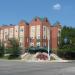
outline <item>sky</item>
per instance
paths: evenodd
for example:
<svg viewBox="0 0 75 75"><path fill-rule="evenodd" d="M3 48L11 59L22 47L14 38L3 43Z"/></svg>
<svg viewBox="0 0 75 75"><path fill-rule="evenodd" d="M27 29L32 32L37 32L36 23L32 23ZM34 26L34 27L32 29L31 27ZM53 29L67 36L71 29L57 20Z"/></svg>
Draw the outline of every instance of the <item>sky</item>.
<svg viewBox="0 0 75 75"><path fill-rule="evenodd" d="M31 22L33 18L37 16L42 18L43 17L47 17L49 21L53 26L54 22L55 24L57 20L58 21L62 24L63 27L65 25L75 27L75 0L0 0L0 25L5 24L17 24L21 21L19 20L26 20L27 22Z"/></svg>

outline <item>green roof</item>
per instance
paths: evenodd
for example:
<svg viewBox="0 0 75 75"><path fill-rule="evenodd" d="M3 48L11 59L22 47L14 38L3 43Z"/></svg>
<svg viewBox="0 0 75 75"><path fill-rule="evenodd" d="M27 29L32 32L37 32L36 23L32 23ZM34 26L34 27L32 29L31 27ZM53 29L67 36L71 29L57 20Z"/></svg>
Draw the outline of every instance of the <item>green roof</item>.
<svg viewBox="0 0 75 75"><path fill-rule="evenodd" d="M38 16L34 17L34 19L35 19L39 18L42 22L44 19L44 17L36 17Z"/></svg>

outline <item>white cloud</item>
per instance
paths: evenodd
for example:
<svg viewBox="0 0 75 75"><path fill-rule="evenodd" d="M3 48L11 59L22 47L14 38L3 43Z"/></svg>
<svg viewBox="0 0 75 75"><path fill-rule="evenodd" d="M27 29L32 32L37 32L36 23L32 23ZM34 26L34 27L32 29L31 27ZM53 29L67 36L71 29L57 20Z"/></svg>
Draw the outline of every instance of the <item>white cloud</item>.
<svg viewBox="0 0 75 75"><path fill-rule="evenodd" d="M58 3L54 5L53 4L53 9L56 10L60 10L61 9L61 5Z"/></svg>

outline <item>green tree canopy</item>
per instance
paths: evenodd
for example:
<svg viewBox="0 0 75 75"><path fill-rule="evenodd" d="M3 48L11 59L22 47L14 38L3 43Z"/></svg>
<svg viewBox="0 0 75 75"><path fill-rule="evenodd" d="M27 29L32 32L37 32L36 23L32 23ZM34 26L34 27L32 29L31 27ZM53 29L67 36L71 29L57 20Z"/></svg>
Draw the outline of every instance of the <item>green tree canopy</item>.
<svg viewBox="0 0 75 75"><path fill-rule="evenodd" d="M68 52L68 50L73 51L75 51L75 28L64 26L61 31L61 37L60 42L59 49L67 50ZM65 43L65 39L66 37L66 41Z"/></svg>
<svg viewBox="0 0 75 75"><path fill-rule="evenodd" d="M67 59L71 59L69 60L74 59L75 61L75 28L64 26L61 31L60 44L59 43L58 55L63 58Z"/></svg>
<svg viewBox="0 0 75 75"><path fill-rule="evenodd" d="M13 38L12 38L8 40L7 45L7 51L8 49L11 57L12 55L12 58L20 56L20 52L19 41L17 39Z"/></svg>

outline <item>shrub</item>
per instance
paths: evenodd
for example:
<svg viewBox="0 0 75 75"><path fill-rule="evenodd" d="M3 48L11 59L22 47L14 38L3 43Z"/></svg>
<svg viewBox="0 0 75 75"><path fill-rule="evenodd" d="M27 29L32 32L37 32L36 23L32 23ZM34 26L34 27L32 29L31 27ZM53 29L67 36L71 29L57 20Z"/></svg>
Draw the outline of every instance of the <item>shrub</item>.
<svg viewBox="0 0 75 75"><path fill-rule="evenodd" d="M29 53L33 54L39 52L43 53L42 52L48 53L47 48L39 47L31 47L27 49Z"/></svg>
<svg viewBox="0 0 75 75"><path fill-rule="evenodd" d="M69 60L74 59L75 61L75 52L74 52L71 50L59 50L57 53L59 57L66 59L71 59Z"/></svg>

